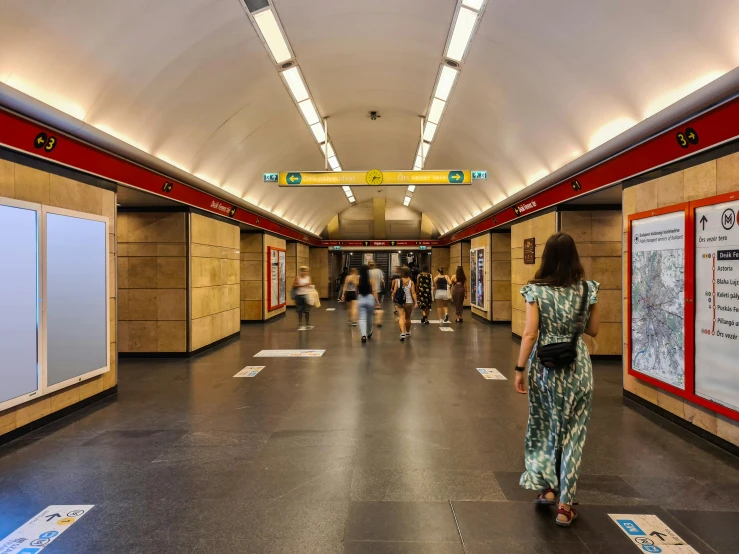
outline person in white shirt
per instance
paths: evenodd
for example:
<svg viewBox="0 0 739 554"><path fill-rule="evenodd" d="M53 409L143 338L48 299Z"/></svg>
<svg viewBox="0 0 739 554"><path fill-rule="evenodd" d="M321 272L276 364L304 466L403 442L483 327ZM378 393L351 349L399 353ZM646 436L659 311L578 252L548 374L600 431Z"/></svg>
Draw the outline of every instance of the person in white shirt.
<svg viewBox="0 0 739 554"><path fill-rule="evenodd" d="M299 273L296 277L293 284L294 296L295 304L299 319L299 330L307 330L311 328L310 323L310 306L308 303L308 296L313 286L309 273L309 269L306 265L299 268ZM303 315L305 315L305 327L303 324Z"/></svg>
<svg viewBox="0 0 739 554"><path fill-rule="evenodd" d="M375 311L375 323L378 327L382 327L382 303L386 286L384 272L380 268L376 266L374 261L369 261L369 274L374 286L374 291L376 294L378 300Z"/></svg>

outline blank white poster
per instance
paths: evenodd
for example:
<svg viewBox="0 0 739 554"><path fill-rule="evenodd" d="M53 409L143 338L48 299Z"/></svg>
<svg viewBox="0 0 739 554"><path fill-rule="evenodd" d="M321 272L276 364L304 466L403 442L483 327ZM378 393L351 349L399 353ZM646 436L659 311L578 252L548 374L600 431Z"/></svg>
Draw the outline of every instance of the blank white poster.
<svg viewBox="0 0 739 554"><path fill-rule="evenodd" d="M104 222L53 213L46 213L46 296L45 300L47 323L47 385L52 386L107 366L108 340L107 334L108 302L106 286L107 261L106 256L107 229Z"/></svg>
<svg viewBox="0 0 739 554"><path fill-rule="evenodd" d="M38 265L37 214L35 210L4 205L0 205L0 404L38 390Z"/></svg>

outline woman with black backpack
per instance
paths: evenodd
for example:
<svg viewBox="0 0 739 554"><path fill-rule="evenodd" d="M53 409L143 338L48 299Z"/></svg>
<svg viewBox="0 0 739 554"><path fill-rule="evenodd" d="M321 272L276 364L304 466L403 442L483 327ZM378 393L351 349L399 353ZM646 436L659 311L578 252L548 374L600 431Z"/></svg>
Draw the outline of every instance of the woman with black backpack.
<svg viewBox="0 0 739 554"><path fill-rule="evenodd" d="M577 512L573 509L585 438L590 417L593 386L591 359L581 334L596 337L600 321L597 300L599 285L596 281L584 281L584 272L573 238L565 233L557 233L549 238L542 253L541 264L532 281L520 290L526 301L526 319L516 371L515 386L519 393L525 394L524 373L528 367L529 419L525 444L525 470L519 484L527 489L540 491L535 504L555 505L559 490L559 503L555 524L568 528L577 517Z"/></svg>
<svg viewBox="0 0 739 554"><path fill-rule="evenodd" d="M399 340L403 341L411 336L410 330L411 326L411 315L413 310L417 305L416 289L411 277L411 272L409 268L405 266L400 269L401 278L393 281L392 298L397 310L399 325L401 331Z"/></svg>

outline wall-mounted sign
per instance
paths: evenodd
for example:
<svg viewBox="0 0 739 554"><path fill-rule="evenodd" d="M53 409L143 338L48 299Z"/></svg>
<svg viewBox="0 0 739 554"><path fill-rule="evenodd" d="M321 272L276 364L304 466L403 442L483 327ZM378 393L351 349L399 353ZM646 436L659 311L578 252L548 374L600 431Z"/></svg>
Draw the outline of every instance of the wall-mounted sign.
<svg viewBox="0 0 739 554"><path fill-rule="evenodd" d="M266 182L278 182L279 180L279 174L277 173L264 173L263 176L263 181Z"/></svg>
<svg viewBox="0 0 739 554"><path fill-rule="evenodd" d="M335 245L337 246L333 246L333 250L337 251L341 250L341 246Z"/></svg>
<svg viewBox="0 0 739 554"><path fill-rule="evenodd" d="M468 185L472 183L472 174L471 170L401 171L383 171L375 169L367 171L309 172L279 172L279 186L291 187L300 186L404 186L413 185L417 186Z"/></svg>
<svg viewBox="0 0 739 554"><path fill-rule="evenodd" d="M488 175L487 171L472 171L472 180L486 180L488 176Z"/></svg>
<svg viewBox="0 0 739 554"><path fill-rule="evenodd" d="M267 263L268 263L267 273L268 281L268 311L272 311L284 307L286 303L286 250L272 247L268 247Z"/></svg>
<svg viewBox="0 0 739 554"><path fill-rule="evenodd" d="M470 250L470 304L475 307L481 310L487 310L486 277L486 248L482 247Z"/></svg>
<svg viewBox="0 0 739 554"><path fill-rule="evenodd" d="M528 238L524 240L523 250L524 258L524 264L531 265L536 263L535 248L535 238Z"/></svg>

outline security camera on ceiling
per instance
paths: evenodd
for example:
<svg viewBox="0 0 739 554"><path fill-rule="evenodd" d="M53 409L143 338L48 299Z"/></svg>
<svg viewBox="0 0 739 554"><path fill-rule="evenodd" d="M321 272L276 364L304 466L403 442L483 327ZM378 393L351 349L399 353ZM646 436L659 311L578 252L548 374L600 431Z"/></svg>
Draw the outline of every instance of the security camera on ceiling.
<svg viewBox="0 0 739 554"><path fill-rule="evenodd" d="M377 111L370 111L369 114L370 119L374 121L381 117L381 115L379 115Z"/></svg>

